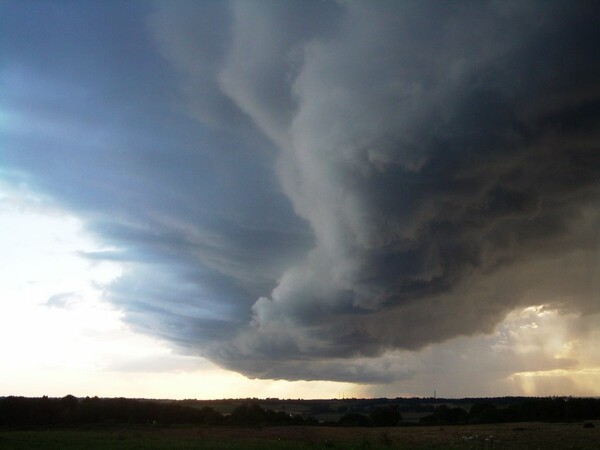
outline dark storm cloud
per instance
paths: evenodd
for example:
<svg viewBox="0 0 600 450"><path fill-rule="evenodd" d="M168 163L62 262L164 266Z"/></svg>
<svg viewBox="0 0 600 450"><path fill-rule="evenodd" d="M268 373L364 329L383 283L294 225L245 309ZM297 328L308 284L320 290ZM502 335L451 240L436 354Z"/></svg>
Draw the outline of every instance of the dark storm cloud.
<svg viewBox="0 0 600 450"><path fill-rule="evenodd" d="M219 78L229 81L223 88L280 147L279 177L298 214L309 221L317 242L304 264L288 269L271 295L262 297L253 307L254 320L236 341L219 348L213 354L226 365L257 376L283 376L303 378L340 377L322 366L332 357L378 356L392 348L416 349L460 335L491 332L511 309L529 302L565 302L577 308L598 294L585 278L598 267L584 265L597 251L597 239L600 160L598 149L599 61L597 54L596 8L591 2L572 8L564 4L488 3L349 3L330 26L336 30L327 36L290 42L288 54L304 53L300 67L287 65L290 116L279 114L267 92L259 99L266 66L252 72L233 70L251 60L269 60L269 47L234 54L240 61L226 63ZM561 276L561 266L569 260L582 276ZM252 31L251 14L238 18L234 25ZM287 60L279 56L272 77L280 73ZM252 45L247 34L242 44L233 40L232 48ZM243 85L251 93L228 89L229 84ZM517 267L529 273L525 281L515 272ZM303 371L291 368L303 360ZM542 287L554 285L553 292Z"/></svg>
<svg viewBox="0 0 600 450"><path fill-rule="evenodd" d="M393 363L384 353L395 349L412 350L453 338L490 332L515 307L546 303L571 311L598 312L598 238L600 190L598 8L594 2L241 2L164 2L151 11L133 3L117 12L94 3L106 18L118 16L118 22L95 22L78 4L36 4L35 12L9 5L9 20L20 47L5 47L2 81L13 88L7 99L15 116L26 115L36 133L23 132L16 124L6 136L5 164L82 216L110 250L85 256L123 262L127 273L107 291L107 297L122 308L135 326L250 376L380 382L413 374L409 353ZM49 51L62 56L42 71L36 55Z"/></svg>

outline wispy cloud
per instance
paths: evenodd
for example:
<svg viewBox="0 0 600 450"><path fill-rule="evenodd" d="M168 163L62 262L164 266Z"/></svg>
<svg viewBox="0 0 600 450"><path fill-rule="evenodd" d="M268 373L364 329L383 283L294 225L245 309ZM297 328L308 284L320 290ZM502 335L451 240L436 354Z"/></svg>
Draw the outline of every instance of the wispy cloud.
<svg viewBox="0 0 600 450"><path fill-rule="evenodd" d="M66 292L53 295L45 302L45 306L50 308L67 309L71 307L79 301L80 301L80 297L76 293L72 292Z"/></svg>

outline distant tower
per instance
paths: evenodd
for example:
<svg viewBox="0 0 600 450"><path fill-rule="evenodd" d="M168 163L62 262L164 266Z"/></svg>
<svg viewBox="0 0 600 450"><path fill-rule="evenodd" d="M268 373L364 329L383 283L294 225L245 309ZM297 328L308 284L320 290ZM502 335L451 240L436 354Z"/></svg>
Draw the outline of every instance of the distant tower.
<svg viewBox="0 0 600 450"><path fill-rule="evenodd" d="M438 398L437 397L437 393L435 389L434 391L434 399Z"/></svg>

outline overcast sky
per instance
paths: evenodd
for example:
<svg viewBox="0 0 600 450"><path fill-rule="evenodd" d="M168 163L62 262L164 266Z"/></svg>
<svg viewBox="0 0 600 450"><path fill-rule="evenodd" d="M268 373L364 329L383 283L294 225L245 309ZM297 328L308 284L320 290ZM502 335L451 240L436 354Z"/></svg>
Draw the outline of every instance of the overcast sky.
<svg viewBox="0 0 600 450"><path fill-rule="evenodd" d="M600 105L599 4L594 1L238 1L27 1L0 1L0 395L108 395L185 398L265 396L301 397L429 395L462 396L521 394L600 395Z"/></svg>

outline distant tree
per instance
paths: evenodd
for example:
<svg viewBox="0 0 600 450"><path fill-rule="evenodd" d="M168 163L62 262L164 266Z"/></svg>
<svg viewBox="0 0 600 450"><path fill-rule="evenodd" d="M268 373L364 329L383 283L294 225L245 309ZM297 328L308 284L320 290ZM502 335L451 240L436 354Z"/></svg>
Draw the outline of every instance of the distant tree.
<svg viewBox="0 0 600 450"><path fill-rule="evenodd" d="M337 423L342 426L355 427L365 427L370 425L370 421L369 417L359 413L352 412L342 415Z"/></svg>
<svg viewBox="0 0 600 450"><path fill-rule="evenodd" d="M201 423L212 425L217 424L223 422L223 415L216 411L212 407L204 406L200 411Z"/></svg>
<svg viewBox="0 0 600 450"><path fill-rule="evenodd" d="M322 402L321 402L313 404L307 411L310 414L317 414L330 413L335 412L333 408L328 403Z"/></svg>
<svg viewBox="0 0 600 450"><path fill-rule="evenodd" d="M434 425L451 425L467 423L469 415L465 410L459 407L455 407L451 408L446 405L441 405L436 407L433 413L420 419L420 423Z"/></svg>
<svg viewBox="0 0 600 450"><path fill-rule="evenodd" d="M473 404L469 412L469 421L472 423L494 423L502 421L502 414L494 404L490 402L481 402Z"/></svg>
<svg viewBox="0 0 600 450"><path fill-rule="evenodd" d="M398 425L402 418L401 414L398 410L397 406L393 405L388 405L384 406L374 407L369 414L370 421L373 426L382 426L380 427L394 426Z"/></svg>
<svg viewBox="0 0 600 450"><path fill-rule="evenodd" d="M78 405L79 402L77 398L72 395L68 395L60 399L61 419L63 423L70 424L76 421Z"/></svg>
<svg viewBox="0 0 600 450"><path fill-rule="evenodd" d="M246 426L258 426L263 424L266 422L265 417L265 412L258 404L252 403L254 404L244 404L237 407L233 410L230 416L230 420L232 424Z"/></svg>

